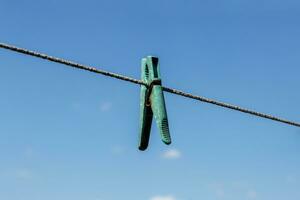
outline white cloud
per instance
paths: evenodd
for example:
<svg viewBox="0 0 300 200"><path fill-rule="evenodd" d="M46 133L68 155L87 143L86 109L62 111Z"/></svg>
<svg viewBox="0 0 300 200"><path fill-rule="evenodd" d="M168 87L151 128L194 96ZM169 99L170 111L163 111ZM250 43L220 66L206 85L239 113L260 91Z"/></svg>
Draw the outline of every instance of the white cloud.
<svg viewBox="0 0 300 200"><path fill-rule="evenodd" d="M182 154L179 150L175 149L170 149L166 151L162 154L162 156L163 158L168 159L179 159L182 155Z"/></svg>
<svg viewBox="0 0 300 200"><path fill-rule="evenodd" d="M155 196L151 198L149 199L151 200L176 200L176 198L170 195L165 196L161 196L157 195L159 196Z"/></svg>
<svg viewBox="0 0 300 200"><path fill-rule="evenodd" d="M103 113L104 112L109 111L112 107L112 103L110 102L103 102L102 104L101 102L100 109Z"/></svg>

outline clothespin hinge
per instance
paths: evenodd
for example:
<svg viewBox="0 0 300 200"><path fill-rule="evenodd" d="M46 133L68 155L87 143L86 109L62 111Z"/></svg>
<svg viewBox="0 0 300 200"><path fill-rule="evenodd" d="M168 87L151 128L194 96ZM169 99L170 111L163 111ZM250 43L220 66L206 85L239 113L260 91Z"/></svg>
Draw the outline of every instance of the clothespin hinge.
<svg viewBox="0 0 300 200"><path fill-rule="evenodd" d="M161 86L162 84L161 79L155 79L153 80L152 80L150 84L149 84L147 88L146 99L146 106L151 106L151 101L150 96L152 92L152 90L155 85L159 85Z"/></svg>

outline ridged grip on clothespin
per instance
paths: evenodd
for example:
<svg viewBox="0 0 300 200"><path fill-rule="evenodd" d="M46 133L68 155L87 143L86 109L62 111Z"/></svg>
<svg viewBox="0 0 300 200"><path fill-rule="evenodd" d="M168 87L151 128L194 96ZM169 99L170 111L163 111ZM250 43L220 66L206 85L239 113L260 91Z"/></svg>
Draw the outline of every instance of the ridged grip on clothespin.
<svg viewBox="0 0 300 200"><path fill-rule="evenodd" d="M154 115L156 123L160 133L162 141L166 144L171 144L171 137L170 137L168 121L166 108L165 103L164 96L161 84L161 78L159 66L159 61L157 57L148 56L147 59L147 65L149 69L150 74L149 72L150 84L156 82L159 84L153 84L152 93L151 91L150 99L151 103L152 111Z"/></svg>

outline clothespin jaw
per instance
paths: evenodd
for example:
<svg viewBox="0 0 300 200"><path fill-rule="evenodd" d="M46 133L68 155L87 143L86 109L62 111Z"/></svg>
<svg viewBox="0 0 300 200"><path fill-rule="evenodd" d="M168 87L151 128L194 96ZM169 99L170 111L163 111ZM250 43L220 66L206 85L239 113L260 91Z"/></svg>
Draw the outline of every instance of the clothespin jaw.
<svg viewBox="0 0 300 200"><path fill-rule="evenodd" d="M149 86L142 85L141 87L140 118L140 133L139 150L146 150L148 146L149 142L152 120L154 113L155 120L161 136L162 141L166 144L171 144L171 137L170 137L168 121L165 103L163 92L161 84L161 79L159 67L158 58L153 56L149 56L142 59L142 80Z"/></svg>

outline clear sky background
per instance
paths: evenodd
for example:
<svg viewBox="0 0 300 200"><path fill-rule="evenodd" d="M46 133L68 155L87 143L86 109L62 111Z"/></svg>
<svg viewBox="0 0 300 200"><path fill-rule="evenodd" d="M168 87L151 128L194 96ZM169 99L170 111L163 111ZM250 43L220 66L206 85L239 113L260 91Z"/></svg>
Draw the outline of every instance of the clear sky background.
<svg viewBox="0 0 300 200"><path fill-rule="evenodd" d="M149 149L145 152L138 151L137 146L139 126L139 86L7 51L0 51L0 199L7 200L219 200L300 200L300 129L165 93L173 144L167 147L161 142L154 123ZM90 65L136 78L140 78L140 59L148 55L159 56L164 85L290 119L300 121L299 93L300 75L300 2L296 0L180 0L88 0L84 1L64 0L0 0L0 41Z"/></svg>

